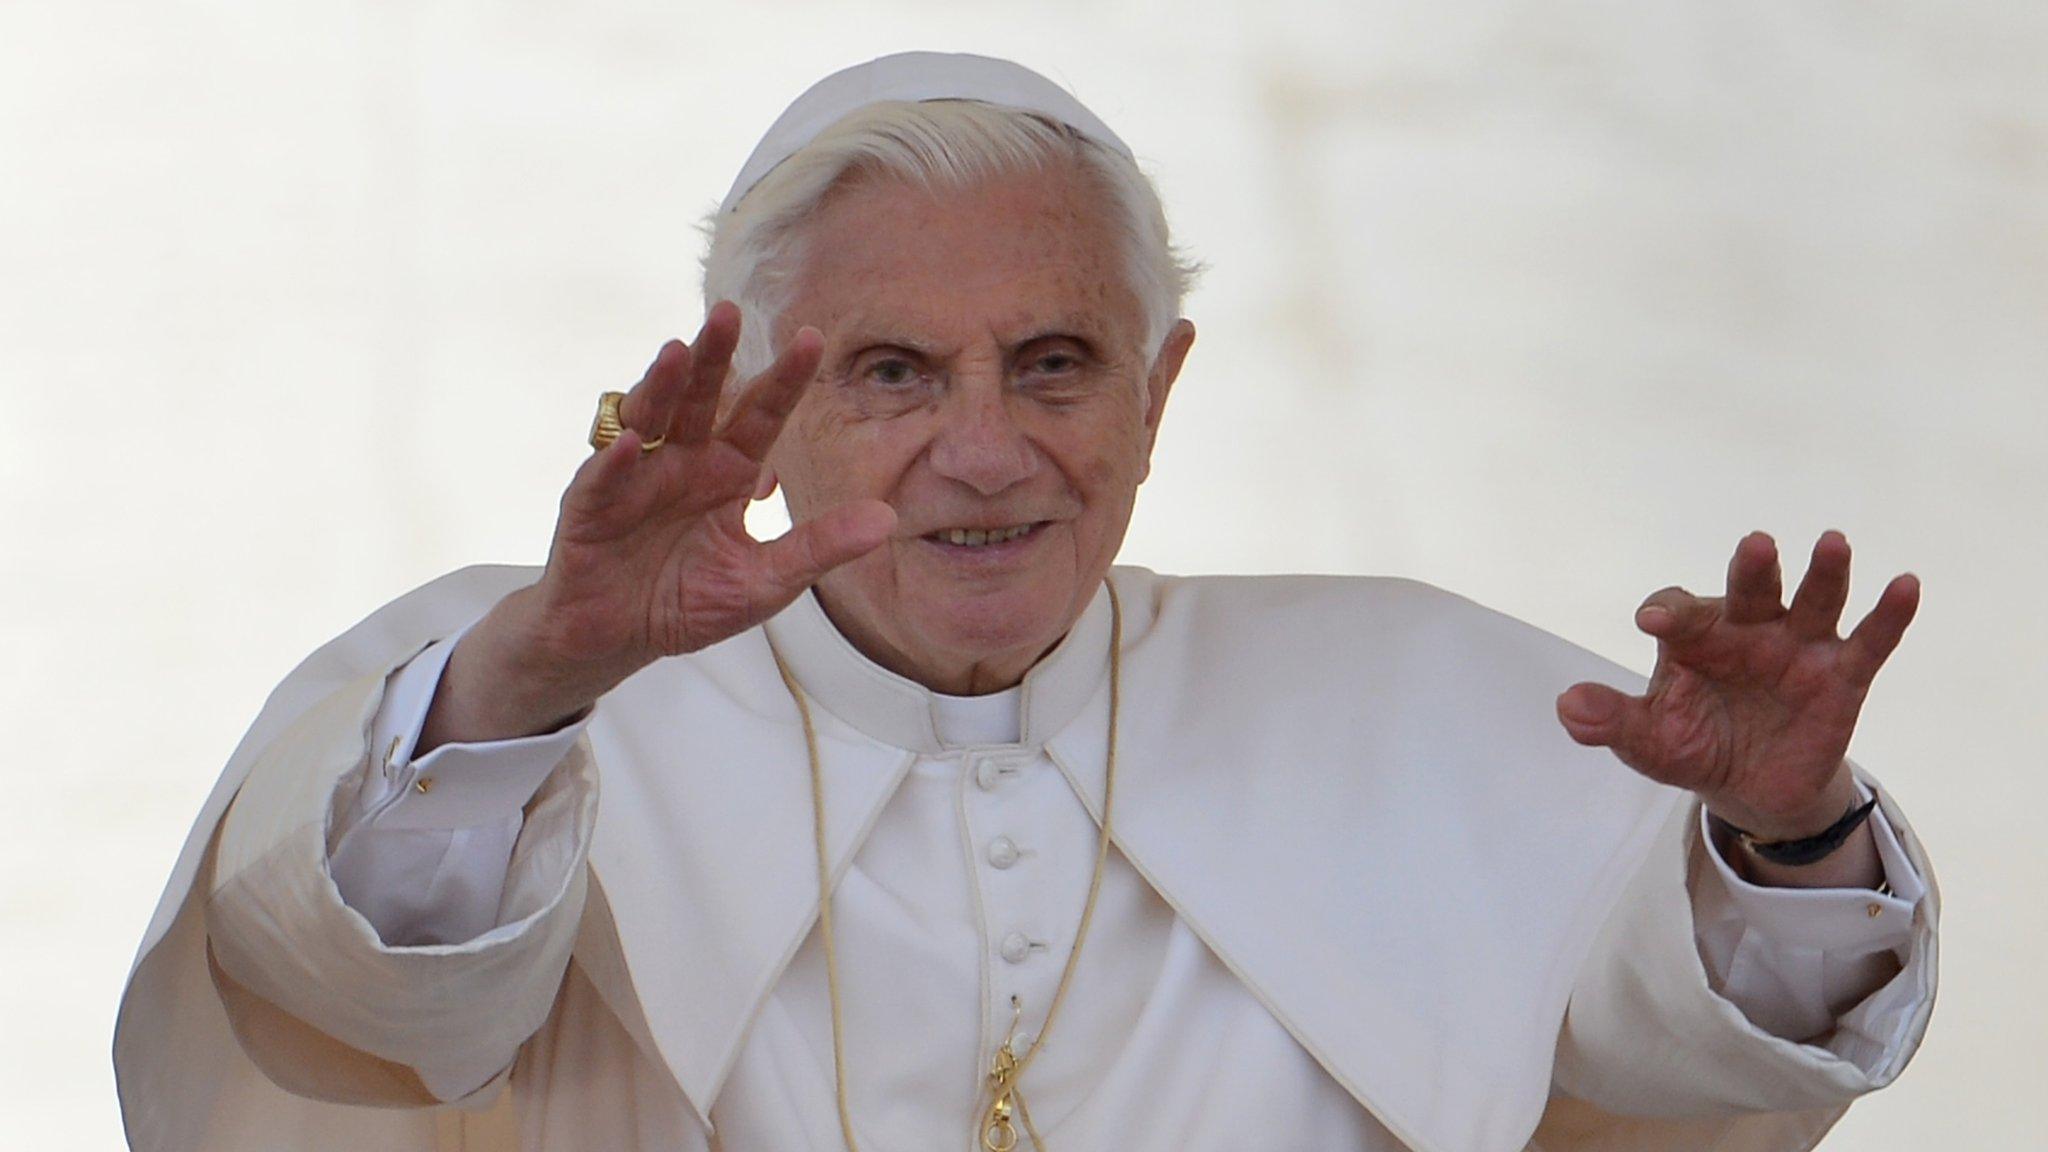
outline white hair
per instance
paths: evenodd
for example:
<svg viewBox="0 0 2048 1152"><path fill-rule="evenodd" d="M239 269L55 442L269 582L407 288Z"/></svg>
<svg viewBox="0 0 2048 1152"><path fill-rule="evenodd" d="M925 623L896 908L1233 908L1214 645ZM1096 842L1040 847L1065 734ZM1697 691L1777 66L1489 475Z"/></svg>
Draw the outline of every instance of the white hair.
<svg viewBox="0 0 2048 1152"><path fill-rule="evenodd" d="M842 178L855 171L899 178L932 189L962 188L992 176L1072 163L1103 187L1124 240L1130 283L1144 311L1147 357L1155 358L1200 268L1173 248L1161 201L1150 180L1127 158L1064 125L1029 112L968 100L878 102L856 109L770 171L728 212L715 213L704 225L710 241L702 264L705 302L730 300L741 306L745 319L733 377L744 381L773 361L772 334L802 263L804 225Z"/></svg>

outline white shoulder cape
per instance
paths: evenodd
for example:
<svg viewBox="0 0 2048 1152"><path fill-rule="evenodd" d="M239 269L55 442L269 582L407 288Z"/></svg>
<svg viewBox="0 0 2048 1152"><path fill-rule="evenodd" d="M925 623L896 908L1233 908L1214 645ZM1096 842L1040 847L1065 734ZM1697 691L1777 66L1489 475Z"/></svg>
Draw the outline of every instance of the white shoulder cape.
<svg viewBox="0 0 2048 1152"><path fill-rule="evenodd" d="M1425 585L1400 580L1297 577L1178 579L1121 567L1112 574L1124 606L1125 655L1116 832L1120 851L1334 1078L1409 1145L1444 1152L1521 1149L1545 1112L1566 1004L1597 937L1686 799L1567 739L1553 715L1556 693L1585 678L1634 689L1641 678L1541 631ZM606 996L634 1032L647 1037L700 1117L707 1117L755 1010L811 927L818 907L802 735L760 631L650 667L602 701L588 737L605 789L589 859L612 916L627 986ZM538 575L529 568L462 569L393 602L308 658L277 689L240 745L196 822L139 951L117 1025L116 1057L125 1117L136 1148L171 1148L203 1129L224 1085L195 1068L193 1045L233 1043L211 989L193 890L218 824L257 755L296 719L336 691L394 667ZM836 864L848 863L912 755L829 723L821 733ZM1047 750L1099 810L1107 720L1106 680ZM1851 1072L1828 1071L1843 1097L1865 1088Z"/></svg>

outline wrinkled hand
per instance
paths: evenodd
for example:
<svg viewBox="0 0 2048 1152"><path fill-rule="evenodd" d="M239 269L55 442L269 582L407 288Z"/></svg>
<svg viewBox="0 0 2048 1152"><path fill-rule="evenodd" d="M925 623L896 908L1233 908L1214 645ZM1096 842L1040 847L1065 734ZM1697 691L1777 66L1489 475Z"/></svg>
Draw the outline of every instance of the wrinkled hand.
<svg viewBox="0 0 2048 1152"><path fill-rule="evenodd" d="M452 740L498 739L548 730L654 660L716 644L770 618L830 570L880 546L895 528L895 512L880 500L849 501L769 542L754 541L743 524L746 504L772 489L763 461L817 370L824 341L815 329L799 330L770 367L745 385L720 422L721 394L740 332L739 308L722 302L712 309L694 345L669 341L619 407L623 433L581 465L564 494L546 567L538 583L503 599L458 645L432 705L421 748Z"/></svg>
<svg viewBox="0 0 2048 1152"><path fill-rule="evenodd" d="M1854 791L1844 757L1867 690L1916 613L1920 585L1912 574L1892 579L1869 614L1844 639L1836 633L1849 588L1850 550L1845 537L1831 530L1817 541L1807 573L1788 607L1783 604L1776 542L1760 531L1741 540L1730 563L1725 597L1702 599L1674 586L1655 593L1637 610L1636 625L1659 641L1656 665L1645 694L1633 697L1598 683L1577 683L1557 699L1558 716L1569 734L1580 744L1609 747L1625 763L1650 779L1697 793L1714 814L1767 840L1799 839L1817 834L1841 816Z"/></svg>
<svg viewBox="0 0 2048 1152"><path fill-rule="evenodd" d="M539 586L551 650L567 660L641 663L710 646L754 626L778 612L828 571L877 547L894 527L894 512L873 499L844 504L768 543L754 541L744 527L744 510L760 483L765 456L817 370L823 341L815 329L801 329L770 368L746 385L723 423L714 428L721 391L738 338L741 320L737 307L725 302L713 307L695 346L669 341L620 406L624 434L581 466L565 493L546 570ZM660 447L643 453L641 444L665 436Z"/></svg>

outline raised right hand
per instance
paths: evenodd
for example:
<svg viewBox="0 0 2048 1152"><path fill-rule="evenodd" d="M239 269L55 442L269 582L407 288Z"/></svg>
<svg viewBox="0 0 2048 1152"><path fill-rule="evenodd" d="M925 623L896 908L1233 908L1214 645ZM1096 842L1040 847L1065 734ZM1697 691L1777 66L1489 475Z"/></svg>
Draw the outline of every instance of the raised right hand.
<svg viewBox="0 0 2048 1152"><path fill-rule="evenodd" d="M552 729L651 661L721 642L773 616L827 572L882 545L896 524L893 509L879 500L843 504L767 543L749 536L742 520L749 497L765 494L763 459L817 371L824 341L813 328L800 329L770 367L745 385L722 423L716 417L742 320L736 305L714 305L694 345L669 341L621 404L623 434L580 466L563 497L548 561L540 582L504 599L459 643L438 691L416 755L444 741L501 739ZM658 436L666 439L651 452L640 446Z"/></svg>

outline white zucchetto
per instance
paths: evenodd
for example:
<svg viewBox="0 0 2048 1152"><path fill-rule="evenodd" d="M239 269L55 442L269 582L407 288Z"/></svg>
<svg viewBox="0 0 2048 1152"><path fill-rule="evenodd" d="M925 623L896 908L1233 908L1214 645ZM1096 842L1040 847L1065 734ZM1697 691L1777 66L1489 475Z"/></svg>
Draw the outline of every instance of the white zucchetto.
<svg viewBox="0 0 2048 1152"><path fill-rule="evenodd" d="M886 101L972 100L1033 112L1068 126L1129 159L1135 159L1127 145L1073 95L1049 79L1015 62L977 55L920 51L891 54L833 73L807 89L774 122L752 152L720 207L720 215L732 212L748 192L773 169L855 109Z"/></svg>

